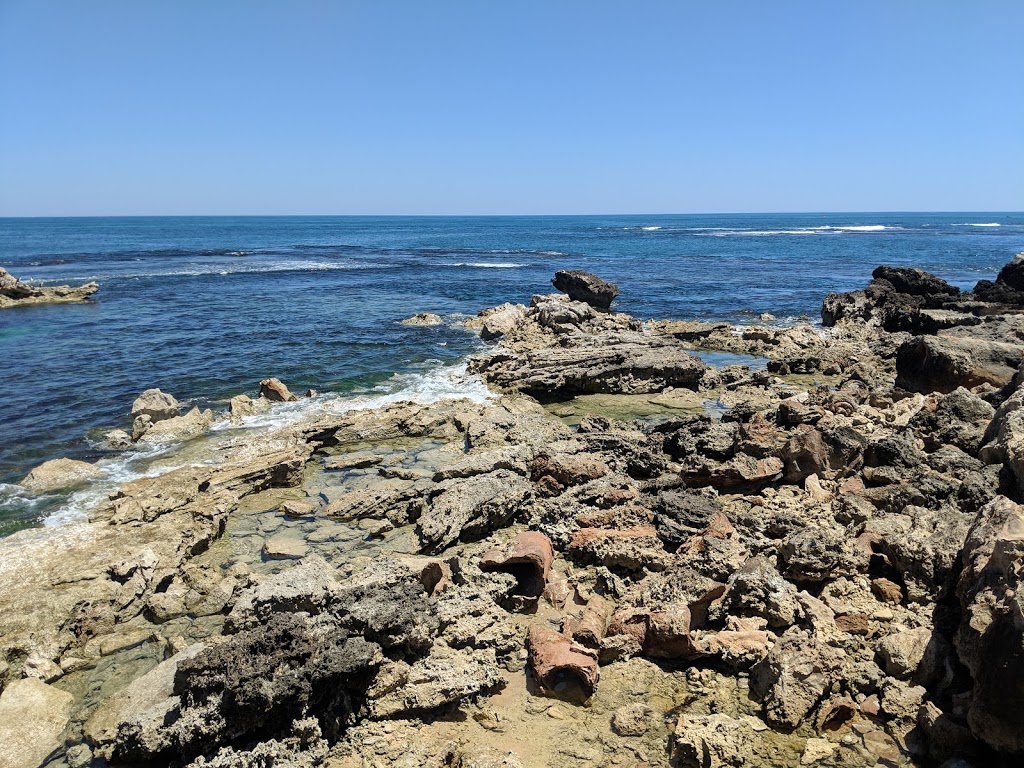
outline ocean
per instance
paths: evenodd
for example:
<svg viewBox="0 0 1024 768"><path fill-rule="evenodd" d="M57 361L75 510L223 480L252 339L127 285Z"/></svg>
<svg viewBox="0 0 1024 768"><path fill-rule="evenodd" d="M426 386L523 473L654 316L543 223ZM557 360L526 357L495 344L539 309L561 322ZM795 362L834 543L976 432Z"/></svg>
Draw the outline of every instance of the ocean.
<svg viewBox="0 0 1024 768"><path fill-rule="evenodd" d="M310 388L325 394L308 405L349 400L365 404L407 396L442 397L480 388L458 376L460 359L484 346L458 320L505 301L528 303L532 294L552 291L550 280L557 269L584 268L620 285L616 309L641 318L696 318L748 323L767 311L784 323L818 316L825 293L862 288L877 264L918 266L968 290L1024 248L1024 214L831 214L490 217L173 217L0 219L0 264L17 277L49 285L97 280L102 287L92 303L0 310L0 356L5 372L0 405L0 536L22 527L76 519L86 507L81 494L34 499L13 485L39 462L63 456L101 463L111 482L132 476L133 458L104 449L101 435L111 428L130 428L128 410L137 393L156 386L189 404L222 409L233 394L255 394L261 379L276 375L299 394ZM409 327L398 322L421 311L446 316L439 327Z"/></svg>

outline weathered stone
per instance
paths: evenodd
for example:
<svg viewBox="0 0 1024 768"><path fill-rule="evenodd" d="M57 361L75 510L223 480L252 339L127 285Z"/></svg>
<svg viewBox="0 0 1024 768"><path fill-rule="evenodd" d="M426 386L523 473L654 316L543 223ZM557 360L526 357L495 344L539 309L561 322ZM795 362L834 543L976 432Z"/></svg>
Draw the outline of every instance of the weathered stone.
<svg viewBox="0 0 1024 768"><path fill-rule="evenodd" d="M64 743L63 735L70 721L73 699L71 694L52 687L35 678L26 678L9 682L0 696L0 768L37 768Z"/></svg>
<svg viewBox="0 0 1024 768"><path fill-rule="evenodd" d="M133 403L131 409L131 416L133 420L147 415L153 424L163 420L177 417L180 412L181 405L174 396L163 392L157 388L144 391Z"/></svg>
<svg viewBox="0 0 1024 768"><path fill-rule="evenodd" d="M488 550L481 558L479 567L483 572L496 571L510 573L516 577L518 584L517 593L527 597L537 598L543 593L553 558L553 552L551 543L547 536L537 532L526 532L520 534L504 548Z"/></svg>
<svg viewBox="0 0 1024 768"><path fill-rule="evenodd" d="M555 288L569 295L572 300L584 302L592 306L604 309L608 308L619 292L618 288L615 284L605 281L593 274L580 270L558 271L552 281Z"/></svg>
<svg viewBox="0 0 1024 768"><path fill-rule="evenodd" d="M49 493L82 485L102 475L102 470L90 463L68 459L58 459L45 462L31 470L27 476L19 482L21 486L34 493Z"/></svg>
<svg viewBox="0 0 1024 768"><path fill-rule="evenodd" d="M290 392L287 386L277 378L270 378L260 381L260 395L269 401L276 402L285 402L296 401L298 398Z"/></svg>

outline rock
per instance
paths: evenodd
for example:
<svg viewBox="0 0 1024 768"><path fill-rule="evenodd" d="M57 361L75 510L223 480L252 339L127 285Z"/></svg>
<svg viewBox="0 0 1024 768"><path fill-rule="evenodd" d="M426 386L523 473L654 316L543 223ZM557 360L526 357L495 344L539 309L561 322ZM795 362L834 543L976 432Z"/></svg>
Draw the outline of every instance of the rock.
<svg viewBox="0 0 1024 768"><path fill-rule="evenodd" d="M603 309L607 309L618 294L618 287L614 284L607 282L592 274L581 270L557 271L552 281L555 288L569 295L572 300L584 302L592 306Z"/></svg>
<svg viewBox="0 0 1024 768"><path fill-rule="evenodd" d="M484 572L495 571L510 573L516 577L518 584L517 593L527 597L538 597L543 593L553 558L553 549L548 537L540 533L531 531L519 534L506 548L490 550L481 557L479 568Z"/></svg>
<svg viewBox="0 0 1024 768"><path fill-rule="evenodd" d="M131 409L131 416L133 420L143 416L148 416L151 422L154 423L179 416L181 405L174 396L163 392L157 388L145 390L133 403Z"/></svg>
<svg viewBox="0 0 1024 768"><path fill-rule="evenodd" d="M775 456L757 460L745 454L740 454L726 462L708 461L688 462L680 472L680 476L689 488L711 487L721 491L734 492L753 492L780 479L784 466L783 461Z"/></svg>
<svg viewBox="0 0 1024 768"><path fill-rule="evenodd" d="M262 396L255 399L251 398L248 395L242 394L232 398L229 402L229 409L232 420L237 420L266 412L271 407L271 402L267 398Z"/></svg>
<svg viewBox="0 0 1024 768"><path fill-rule="evenodd" d="M50 755L64 744L64 733L70 722L73 699L71 694L52 687L35 678L24 678L7 683L0 698L0 768L35 768L44 763Z"/></svg>
<svg viewBox="0 0 1024 768"><path fill-rule="evenodd" d="M545 693L574 703L584 703L594 695L599 677L599 670L596 652L576 645L566 636L533 624L529 630L527 640L530 667L535 679Z"/></svg>
<svg viewBox="0 0 1024 768"><path fill-rule="evenodd" d="M450 464L446 465L436 472L433 478L436 483L455 478L462 478L502 470L509 470L525 476L529 471L529 460L532 453L528 446L517 445L508 447L468 454L460 459Z"/></svg>
<svg viewBox="0 0 1024 768"><path fill-rule="evenodd" d="M613 731L620 736L631 737L642 736L647 732L650 726L649 721L653 713L652 709L649 705L642 703L625 705L616 710L612 715L611 724Z"/></svg>
<svg viewBox="0 0 1024 768"><path fill-rule="evenodd" d="M965 612L955 637L955 645L959 659L974 679L967 716L973 734L995 749L1007 753L1024 752L1024 733L1019 726L1024 720L1024 585L1021 580L1024 569L1024 508L1003 496L998 497L981 509L968 534L961 557L964 565L956 591Z"/></svg>
<svg viewBox="0 0 1024 768"><path fill-rule="evenodd" d="M1016 254L1011 261L1002 267L996 279L996 283L1018 292L1024 292L1024 254Z"/></svg>
<svg viewBox="0 0 1024 768"><path fill-rule="evenodd" d="M809 738L805 744L805 748L800 760L800 765L811 765L831 757L839 746L823 738Z"/></svg>
<svg viewBox="0 0 1024 768"><path fill-rule="evenodd" d="M201 411L196 407L184 415L162 420L152 425L138 438L138 442L148 444L187 440L206 433L211 427L214 421L214 414L212 410Z"/></svg>
<svg viewBox="0 0 1024 768"><path fill-rule="evenodd" d="M286 385L276 378L270 378L260 381L260 395L269 401L274 402L287 402L296 401L298 398L289 391Z"/></svg>
<svg viewBox="0 0 1024 768"><path fill-rule="evenodd" d="M653 339L649 341L612 341L593 346L538 349L519 355L498 354L472 363L473 372L480 372L489 383L503 391L524 393L545 400L564 400L577 395L600 393L623 394L646 394L660 392L669 387L696 388L708 367L678 342Z"/></svg>
<svg viewBox="0 0 1024 768"><path fill-rule="evenodd" d="M884 668L887 674L900 679L908 679L914 675L925 656L927 650L932 639L932 630L926 627L913 629L895 633L884 638L878 643L879 654L884 664Z"/></svg>
<svg viewBox="0 0 1024 768"><path fill-rule="evenodd" d="M27 476L18 483L25 489L33 493L50 493L83 485L103 474L97 466L86 462L68 459L58 459L45 462L31 470Z"/></svg>
<svg viewBox="0 0 1024 768"><path fill-rule="evenodd" d="M144 414L137 417L133 420L131 436L132 441L137 441L151 428L153 423L151 417Z"/></svg>
<svg viewBox="0 0 1024 768"><path fill-rule="evenodd" d="M497 311L489 314L483 319L480 331L481 338L488 340L498 339L510 333L525 317L525 307L521 305L506 304L499 307Z"/></svg>
<svg viewBox="0 0 1024 768"><path fill-rule="evenodd" d="M725 714L713 714L704 716L682 715L676 723L671 743L671 753L674 763L683 768L723 768L747 765L767 765L772 763L762 761L767 755L759 754L756 747L757 733L765 729L765 724L758 719L750 716L731 717Z"/></svg>
<svg viewBox="0 0 1024 768"><path fill-rule="evenodd" d="M104 440L106 447L112 450L125 450L130 448L132 443L132 437L128 432L119 429L115 429L104 434Z"/></svg>
<svg viewBox="0 0 1024 768"><path fill-rule="evenodd" d="M520 475L504 470L494 472L463 479L450 480L437 484L430 493L427 507L417 522L417 532L426 552L437 553L460 539L471 540L482 538L494 528L507 523L533 495L532 484Z"/></svg>
<svg viewBox="0 0 1024 768"><path fill-rule="evenodd" d="M435 326L443 323L443 318L436 314L425 312L414 315L415 316L402 320L400 324L411 326Z"/></svg>
<svg viewBox="0 0 1024 768"><path fill-rule="evenodd" d="M588 454L572 455L553 453L542 453L535 458L531 466L531 478L536 482L540 482L547 478L553 481L560 488L579 485L601 478L608 474L610 470L606 463Z"/></svg>
<svg viewBox="0 0 1024 768"><path fill-rule="evenodd" d="M959 289L926 271L914 268L879 266L872 273L872 278L887 280L900 293L908 294L916 296L933 296L937 295L954 296L959 295Z"/></svg>
<svg viewBox="0 0 1024 768"><path fill-rule="evenodd" d="M808 715L828 691L844 657L842 652L809 637L790 631L779 640L765 659L755 668L752 683L763 702L766 717L769 723L782 728L795 729Z"/></svg>
<svg viewBox="0 0 1024 768"><path fill-rule="evenodd" d="M99 290L99 286L95 281L77 287L68 286L44 287L31 285L18 280L4 269L0 267L0 308L6 308L26 305L56 303L74 303L87 301L90 296Z"/></svg>
<svg viewBox="0 0 1024 768"><path fill-rule="evenodd" d="M902 590L899 585L889 579L882 577L872 579L871 586L872 592L883 602L897 604L901 602L903 598Z"/></svg>
<svg viewBox="0 0 1024 768"><path fill-rule="evenodd" d="M731 576L719 611L722 615L757 616L764 618L772 628L783 628L793 625L802 613L797 597L796 588L783 577L766 557L751 557Z"/></svg>
<svg viewBox="0 0 1024 768"><path fill-rule="evenodd" d="M898 348L896 357L897 385L907 390L925 393L936 392L951 392L959 387L972 388L982 384L991 384L1001 388L1009 383L1024 359L1024 346L978 339L947 336L918 336L908 340Z"/></svg>
<svg viewBox="0 0 1024 768"><path fill-rule="evenodd" d="M436 711L500 686L504 682L496 664L494 650L454 650L441 646L426 657L410 665L402 661L385 664L367 692L371 719L406 717Z"/></svg>
<svg viewBox="0 0 1024 768"><path fill-rule="evenodd" d="M780 561L784 564L783 573L788 579L798 583L819 582L853 574L862 568L866 570L867 558L850 545L849 540L841 529L808 526L786 538L779 550Z"/></svg>
<svg viewBox="0 0 1024 768"><path fill-rule="evenodd" d="M180 662L194 657L206 648L205 644L194 644L167 659L145 674L129 683L125 688L103 700L84 725L84 735L93 746L104 752L113 742L117 735L118 724L140 718L150 709L158 708L173 695L174 679Z"/></svg>
<svg viewBox="0 0 1024 768"><path fill-rule="evenodd" d="M309 546L299 537L280 534L265 540L262 550L263 556L269 559L300 559L306 555Z"/></svg>

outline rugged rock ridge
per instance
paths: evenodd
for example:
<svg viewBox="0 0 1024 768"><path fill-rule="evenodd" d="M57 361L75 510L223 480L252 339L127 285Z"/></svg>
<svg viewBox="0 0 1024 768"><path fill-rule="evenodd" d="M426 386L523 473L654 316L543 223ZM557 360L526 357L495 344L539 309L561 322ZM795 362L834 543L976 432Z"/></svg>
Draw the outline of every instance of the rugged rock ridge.
<svg viewBox="0 0 1024 768"><path fill-rule="evenodd" d="M92 282L79 286L38 287L21 281L0 267L0 308L5 308L28 305L54 303L74 303L86 301L90 296L99 290L99 284Z"/></svg>
<svg viewBox="0 0 1024 768"><path fill-rule="evenodd" d="M918 270L879 268L868 290L827 298L828 329L751 327L673 321L646 324L558 295L482 313L479 324L501 342L471 365L505 395L485 403L458 400L310 417L249 442L217 443L206 460L123 485L57 557L28 531L0 543L0 645L4 711L46 710L55 716L23 754L54 753L67 764L416 766L793 765L1016 765L1022 756L1024 625L1020 594L1024 533L1024 378L998 344L1019 350L1014 306L973 298ZM687 350L717 348L769 357L768 370L711 369ZM595 396L659 410L657 419L616 419ZM946 344L959 344L946 367L907 362L910 348L924 343L933 362ZM570 425L553 415L573 396L599 405ZM151 393L167 410L150 430L185 417ZM69 711L64 691L103 690L99 697L76 693ZM931 332L921 318L943 319Z"/></svg>

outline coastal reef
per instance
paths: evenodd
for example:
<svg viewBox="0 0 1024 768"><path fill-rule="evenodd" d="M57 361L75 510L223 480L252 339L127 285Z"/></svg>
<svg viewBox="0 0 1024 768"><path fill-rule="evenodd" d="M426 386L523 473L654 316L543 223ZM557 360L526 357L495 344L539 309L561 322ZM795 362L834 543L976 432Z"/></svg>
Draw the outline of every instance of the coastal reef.
<svg viewBox="0 0 1024 768"><path fill-rule="evenodd" d="M130 409L135 431L107 437L125 445L173 445L145 475L118 485L83 523L19 532L0 542L0 766L282 766L479 768L537 766L946 766L1020 766L1024 743L1024 254L968 293L918 269L880 266L864 290L824 297L821 324L739 326L674 319L643 321L608 310L619 289L583 272L558 273L555 293L489 309L466 321L489 345L467 363L491 395L349 408L308 407L275 378L260 381L258 396L238 395L227 414L190 410L161 390L145 391ZM96 482L97 468L81 462L48 462L22 481L26 490L40 494ZM258 422L279 411L294 418Z"/></svg>
<svg viewBox="0 0 1024 768"><path fill-rule="evenodd" d="M99 286L95 281L79 286L68 286L44 287L32 285L19 280L2 268L0 268L0 309L5 308L39 304L68 303L76 303L85 301L93 294L99 290Z"/></svg>

